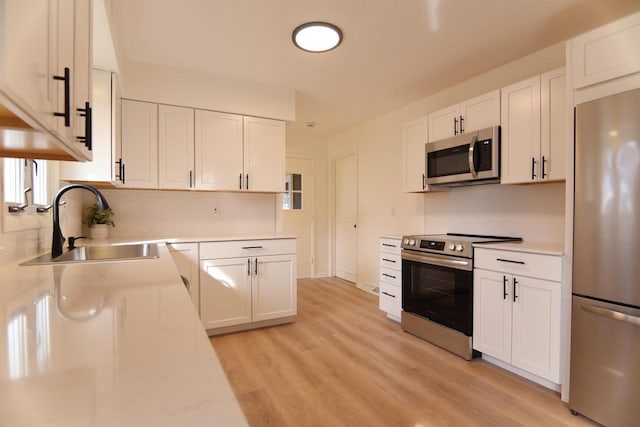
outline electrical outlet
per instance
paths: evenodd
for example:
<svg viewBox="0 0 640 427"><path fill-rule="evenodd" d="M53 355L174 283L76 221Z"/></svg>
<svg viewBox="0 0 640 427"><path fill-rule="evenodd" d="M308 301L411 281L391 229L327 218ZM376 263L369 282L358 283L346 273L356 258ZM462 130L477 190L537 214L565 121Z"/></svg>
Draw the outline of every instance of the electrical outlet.
<svg viewBox="0 0 640 427"><path fill-rule="evenodd" d="M220 214L220 207L219 203L214 203L213 206L212 211L213 215L217 215L216 216Z"/></svg>

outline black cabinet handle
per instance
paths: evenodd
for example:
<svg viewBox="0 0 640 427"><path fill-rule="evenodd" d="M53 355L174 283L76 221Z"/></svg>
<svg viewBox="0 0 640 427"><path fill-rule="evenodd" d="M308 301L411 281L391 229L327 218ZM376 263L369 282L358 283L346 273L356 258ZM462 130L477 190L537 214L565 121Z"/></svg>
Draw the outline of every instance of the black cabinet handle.
<svg viewBox="0 0 640 427"><path fill-rule="evenodd" d="M396 279L396 276L391 275L384 273L382 273L382 275L390 278Z"/></svg>
<svg viewBox="0 0 640 427"><path fill-rule="evenodd" d="M496 258L496 261L517 264L525 265L525 262L521 261L517 261L506 259L500 258Z"/></svg>
<svg viewBox="0 0 640 427"><path fill-rule="evenodd" d="M190 170L189 173L189 188L192 188L193 186L193 171Z"/></svg>
<svg viewBox="0 0 640 427"><path fill-rule="evenodd" d="M244 247L240 247L245 250L250 249L261 249L264 247L262 246L242 246Z"/></svg>
<svg viewBox="0 0 640 427"><path fill-rule="evenodd" d="M239 189L242 189L242 174L239 174Z"/></svg>
<svg viewBox="0 0 640 427"><path fill-rule="evenodd" d="M384 258L381 260L388 262L396 263L396 261L394 260Z"/></svg>
<svg viewBox="0 0 640 427"><path fill-rule="evenodd" d="M454 117L454 135L457 135L458 134L457 125L457 117Z"/></svg>
<svg viewBox="0 0 640 427"><path fill-rule="evenodd" d="M391 247L396 248L397 246L393 244L391 244L383 243L382 245L387 247Z"/></svg>
<svg viewBox="0 0 640 427"><path fill-rule="evenodd" d="M122 179L122 183L123 185L125 184L125 180L126 164L124 163L122 163L122 174L121 172Z"/></svg>
<svg viewBox="0 0 640 427"><path fill-rule="evenodd" d="M54 116L59 117L64 117L65 127L70 127L70 114L71 116L70 108L70 71L69 67L64 67L64 76L53 75L53 79L56 80L64 81L64 112L54 112Z"/></svg>
<svg viewBox="0 0 640 427"><path fill-rule="evenodd" d="M460 126L460 134L464 133L464 126L463 128L464 119L462 115L460 117L460 122L459 120Z"/></svg>
<svg viewBox="0 0 640 427"><path fill-rule="evenodd" d="M92 109L89 102L85 102L85 108L78 108L77 111L81 113L80 116L85 118L85 136L78 136L77 139L84 143L88 150L91 151L92 149Z"/></svg>
<svg viewBox="0 0 640 427"><path fill-rule="evenodd" d="M248 259L247 262L247 275L250 276L251 274L251 259Z"/></svg>
<svg viewBox="0 0 640 427"><path fill-rule="evenodd" d="M258 273L258 260L259 259L255 258L255 268L254 273L257 277Z"/></svg>
<svg viewBox="0 0 640 427"><path fill-rule="evenodd" d="M115 178L120 181L122 181L122 158L118 158L120 159L114 163L118 165L118 171L115 175Z"/></svg>
<svg viewBox="0 0 640 427"><path fill-rule="evenodd" d="M545 164L547 161L545 158L545 156L542 156L541 163L541 179L545 179L547 175L545 169Z"/></svg>
<svg viewBox="0 0 640 427"><path fill-rule="evenodd" d="M531 178L533 181L536 177L535 170L535 166L536 162L535 158L532 158L531 176Z"/></svg>
<svg viewBox="0 0 640 427"><path fill-rule="evenodd" d="M389 296L389 297L396 298L396 296L383 291L382 294Z"/></svg>
<svg viewBox="0 0 640 427"><path fill-rule="evenodd" d="M506 290L507 278L506 276L503 276L503 300L506 300L507 294Z"/></svg>
<svg viewBox="0 0 640 427"><path fill-rule="evenodd" d="M516 302L516 300L518 297L516 293L516 286L518 283L518 282L514 276L513 281L513 302Z"/></svg>
<svg viewBox="0 0 640 427"><path fill-rule="evenodd" d="M245 185L245 189L249 190L249 176L250 175L246 174Z"/></svg>
<svg viewBox="0 0 640 427"><path fill-rule="evenodd" d="M425 190L426 188L425 174L423 172L422 177L422 189Z"/></svg>

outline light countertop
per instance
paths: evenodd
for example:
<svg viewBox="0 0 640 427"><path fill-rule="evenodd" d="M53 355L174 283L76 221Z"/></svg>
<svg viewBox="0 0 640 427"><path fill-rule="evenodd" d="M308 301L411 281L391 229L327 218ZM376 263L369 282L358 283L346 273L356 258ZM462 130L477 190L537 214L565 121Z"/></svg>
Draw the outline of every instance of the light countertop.
<svg viewBox="0 0 640 427"><path fill-rule="evenodd" d="M91 244L111 244L134 243L192 243L213 242L234 241L257 240L290 239L294 239L298 237L297 235L281 234L257 234L255 235L246 235L242 236L234 235L188 236L174 236L162 238L137 237L117 238L110 238L103 240L82 239L77 241L76 245L79 246Z"/></svg>
<svg viewBox="0 0 640 427"><path fill-rule="evenodd" d="M0 424L11 426L246 426L246 421L165 245L159 246L159 259L36 266L7 266L0 269Z"/></svg>
<svg viewBox="0 0 640 427"><path fill-rule="evenodd" d="M563 256L564 254L564 245L559 243L551 243L535 242L523 241L521 242L508 242L486 243L474 244L474 248L483 248L521 252L534 253L546 255Z"/></svg>

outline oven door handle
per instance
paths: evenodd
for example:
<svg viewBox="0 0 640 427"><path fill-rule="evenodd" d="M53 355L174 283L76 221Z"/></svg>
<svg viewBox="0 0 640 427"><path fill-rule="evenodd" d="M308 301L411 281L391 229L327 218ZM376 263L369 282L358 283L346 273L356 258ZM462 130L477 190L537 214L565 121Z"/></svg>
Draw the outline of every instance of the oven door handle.
<svg viewBox="0 0 640 427"><path fill-rule="evenodd" d="M461 270L469 271L473 271L473 264L471 259L458 258L452 257L446 257L435 255L415 254L409 251L403 250L401 257L404 260L412 261L425 264L429 264Z"/></svg>
<svg viewBox="0 0 640 427"><path fill-rule="evenodd" d="M474 152L475 146L477 142L477 136L473 136L472 140L470 141L468 159L469 169L472 176L472 177L476 178L477 176L477 172L475 167L474 158Z"/></svg>

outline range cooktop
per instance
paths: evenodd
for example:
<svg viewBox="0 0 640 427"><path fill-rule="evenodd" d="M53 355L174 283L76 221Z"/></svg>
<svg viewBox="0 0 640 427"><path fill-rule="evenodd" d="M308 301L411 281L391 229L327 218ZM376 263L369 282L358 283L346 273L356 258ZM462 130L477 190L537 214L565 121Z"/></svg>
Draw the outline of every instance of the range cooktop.
<svg viewBox="0 0 640 427"><path fill-rule="evenodd" d="M409 250L436 253L453 256L472 258L473 254L473 249L472 245L475 243L492 243L514 241L523 241L518 237L478 235L454 233L446 233L448 234L425 235L413 235L403 236L401 247L405 250Z"/></svg>

